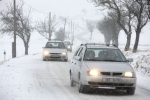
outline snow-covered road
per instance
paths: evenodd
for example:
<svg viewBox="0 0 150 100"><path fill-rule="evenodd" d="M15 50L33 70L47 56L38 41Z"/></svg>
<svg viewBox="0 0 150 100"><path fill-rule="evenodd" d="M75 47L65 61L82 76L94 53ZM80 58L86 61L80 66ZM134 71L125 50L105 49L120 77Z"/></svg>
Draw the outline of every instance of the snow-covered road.
<svg viewBox="0 0 150 100"><path fill-rule="evenodd" d="M136 95L131 96L122 91L97 91L93 93L89 94L83 94L78 92L77 86L73 87L70 86L69 71L72 57L77 47L82 43L88 42L92 42L94 40L90 40L85 36L86 32L81 33L83 34L77 34L76 36L72 53L69 52L69 61L67 62L55 61L42 61L42 53L32 54L27 56L23 56L13 59L11 59L6 62L0 64L0 100L149 100L150 96L150 88L148 79L145 77L143 77L138 74L137 88L135 94Z"/></svg>
<svg viewBox="0 0 150 100"><path fill-rule="evenodd" d="M92 94L86 94L78 93L77 86L76 87L72 87L70 86L69 75L69 70L71 62L70 61L66 62L56 61L42 61L42 54L33 54L35 55L31 55L18 58L12 60L1 65L0 66L0 100L149 100L150 96L150 91L143 88L137 86L136 92L135 95L131 96L125 94L127 93L123 92L118 91L120 92L119 93L115 91L112 92L106 91L108 93L101 91L98 93L96 92ZM74 53L69 53L70 60L73 54Z"/></svg>

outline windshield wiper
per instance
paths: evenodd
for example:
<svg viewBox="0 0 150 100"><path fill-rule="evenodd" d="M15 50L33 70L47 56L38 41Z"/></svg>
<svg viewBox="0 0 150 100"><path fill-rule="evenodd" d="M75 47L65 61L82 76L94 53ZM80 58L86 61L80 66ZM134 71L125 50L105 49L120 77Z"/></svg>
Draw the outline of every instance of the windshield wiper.
<svg viewBox="0 0 150 100"><path fill-rule="evenodd" d="M90 61L95 61L95 59L85 59L83 60Z"/></svg>
<svg viewBox="0 0 150 100"><path fill-rule="evenodd" d="M123 61L113 60L102 60L100 61L105 61L116 62L125 62L127 61Z"/></svg>

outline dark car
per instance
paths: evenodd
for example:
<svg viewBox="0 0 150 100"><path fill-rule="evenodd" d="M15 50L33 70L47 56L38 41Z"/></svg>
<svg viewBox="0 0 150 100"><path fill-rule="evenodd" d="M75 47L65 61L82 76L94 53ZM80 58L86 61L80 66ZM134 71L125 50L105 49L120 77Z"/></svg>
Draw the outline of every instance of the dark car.
<svg viewBox="0 0 150 100"><path fill-rule="evenodd" d="M70 41L64 41L65 47L66 45L67 51L73 52L72 51L72 43L71 45Z"/></svg>

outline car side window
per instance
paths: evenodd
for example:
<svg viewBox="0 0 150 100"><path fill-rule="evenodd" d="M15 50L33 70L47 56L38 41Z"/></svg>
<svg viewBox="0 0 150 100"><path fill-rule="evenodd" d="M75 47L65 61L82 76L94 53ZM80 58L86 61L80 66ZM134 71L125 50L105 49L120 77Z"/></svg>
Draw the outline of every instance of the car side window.
<svg viewBox="0 0 150 100"><path fill-rule="evenodd" d="M84 48L82 47L78 55L78 56L83 57L84 53Z"/></svg>
<svg viewBox="0 0 150 100"><path fill-rule="evenodd" d="M76 55L77 57L77 55L80 50L80 48L78 48L75 53L73 59Z"/></svg>

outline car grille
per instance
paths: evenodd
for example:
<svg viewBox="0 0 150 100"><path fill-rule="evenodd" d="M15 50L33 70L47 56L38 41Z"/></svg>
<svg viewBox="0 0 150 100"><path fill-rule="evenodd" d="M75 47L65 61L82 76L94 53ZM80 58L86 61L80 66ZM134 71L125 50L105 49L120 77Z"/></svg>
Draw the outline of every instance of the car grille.
<svg viewBox="0 0 150 100"><path fill-rule="evenodd" d="M61 58L61 54L59 53L50 53L50 58Z"/></svg>
<svg viewBox="0 0 150 100"><path fill-rule="evenodd" d="M52 54L58 54L58 55L62 53L49 53Z"/></svg>
<svg viewBox="0 0 150 100"><path fill-rule="evenodd" d="M119 76L123 74L120 72L101 72L100 71L101 75L114 76Z"/></svg>
<svg viewBox="0 0 150 100"><path fill-rule="evenodd" d="M95 82L87 82L91 85L95 85L106 86L133 86L133 84L129 84L121 83L107 83Z"/></svg>

